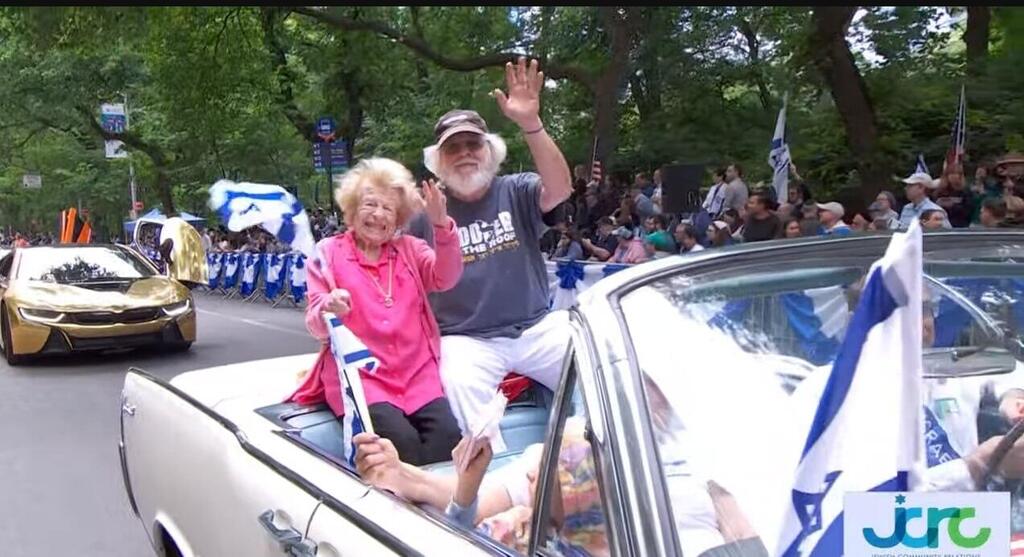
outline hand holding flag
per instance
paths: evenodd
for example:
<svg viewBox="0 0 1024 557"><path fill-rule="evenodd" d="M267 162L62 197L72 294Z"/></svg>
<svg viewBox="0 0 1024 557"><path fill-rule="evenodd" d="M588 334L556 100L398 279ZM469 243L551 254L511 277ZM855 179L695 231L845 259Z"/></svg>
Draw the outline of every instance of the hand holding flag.
<svg viewBox="0 0 1024 557"><path fill-rule="evenodd" d="M330 313L324 313L323 317L327 325L332 353L335 359L342 388L342 396L345 412L342 420L344 455L350 465L355 466L356 447L352 439L361 432L374 433L359 369L365 369L369 373L374 373L381 363L370 352L362 341L357 338L341 321L338 317Z"/></svg>

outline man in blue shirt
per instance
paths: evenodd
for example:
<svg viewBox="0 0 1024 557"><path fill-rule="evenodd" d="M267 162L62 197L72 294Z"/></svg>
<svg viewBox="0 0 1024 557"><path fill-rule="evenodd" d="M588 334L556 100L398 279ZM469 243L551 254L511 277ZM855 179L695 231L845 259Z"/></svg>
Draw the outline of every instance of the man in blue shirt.
<svg viewBox="0 0 1024 557"><path fill-rule="evenodd" d="M934 182L928 174L918 171L902 181L906 184L905 191L908 201L901 211L899 225L900 230L907 230L912 222L919 219L924 211L931 209L941 211L943 216L942 228L951 228L946 211L927 197L927 188L933 187Z"/></svg>

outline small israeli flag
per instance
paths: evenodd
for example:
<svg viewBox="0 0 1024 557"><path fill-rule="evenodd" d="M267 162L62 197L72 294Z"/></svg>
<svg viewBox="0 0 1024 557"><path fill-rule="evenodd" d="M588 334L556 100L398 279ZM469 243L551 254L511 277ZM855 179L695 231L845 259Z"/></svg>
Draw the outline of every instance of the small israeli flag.
<svg viewBox="0 0 1024 557"><path fill-rule="evenodd" d="M916 165L914 173L918 173L929 174L929 171L923 155L919 153L916 161Z"/></svg>
<svg viewBox="0 0 1024 557"><path fill-rule="evenodd" d="M237 183L230 180L222 179L211 185L209 206L218 212L229 229L236 232L254 226L260 226L285 243L309 256L313 255L315 243L308 216L298 199L282 187L277 185L243 182Z"/></svg>
<svg viewBox="0 0 1024 557"><path fill-rule="evenodd" d="M786 113L788 93L783 100L783 105L778 114L776 126L771 145L771 149L768 162L773 169L773 187L776 193L776 199L780 204L787 199L790 161L791 162L789 149L785 139Z"/></svg>
<svg viewBox="0 0 1024 557"><path fill-rule="evenodd" d="M363 432L374 433L362 384L360 369L365 369L367 373L375 373L381 364L370 352L362 341L356 337L353 332L342 324L341 319L330 313L325 313L324 318L328 329L331 348L338 368L339 380L343 392L344 415L342 419L344 458L354 469L356 449L352 439L358 434Z"/></svg>

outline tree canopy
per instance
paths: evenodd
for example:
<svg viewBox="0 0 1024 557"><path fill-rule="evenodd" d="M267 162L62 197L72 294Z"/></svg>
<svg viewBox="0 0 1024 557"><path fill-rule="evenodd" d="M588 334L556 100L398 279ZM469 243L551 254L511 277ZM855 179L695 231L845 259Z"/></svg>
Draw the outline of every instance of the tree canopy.
<svg viewBox="0 0 1024 557"><path fill-rule="evenodd" d="M435 118L453 107L475 108L509 143L508 169L532 167L524 142L488 94L502 84L504 63L520 54L539 58L548 80L542 109L545 123L571 163L589 163L596 138L599 156L610 171L626 173L675 162L718 164L733 160L744 163L750 181L771 180L767 157L777 112L788 93L787 137L795 164L814 190L849 199L892 187L892 176L908 174L919 151L938 173L962 84L968 92L968 161L1024 149L1024 114L1019 110L1024 12L1020 8L894 7L363 7L316 8L220 7L0 8L0 177L0 224L51 231L59 209L79 204L89 210L95 229L117 234L129 208L129 161L134 169L144 203L171 213L181 210L206 214L206 188L220 177L295 186L306 205L330 202L326 176L315 172L310 161L316 119L333 116L352 160L371 155L393 157L422 175L422 149L431 142ZM99 104L128 101L130 129L123 137L130 159L105 159L103 143L110 135L99 126ZM22 175L40 173L42 190L23 188Z"/></svg>

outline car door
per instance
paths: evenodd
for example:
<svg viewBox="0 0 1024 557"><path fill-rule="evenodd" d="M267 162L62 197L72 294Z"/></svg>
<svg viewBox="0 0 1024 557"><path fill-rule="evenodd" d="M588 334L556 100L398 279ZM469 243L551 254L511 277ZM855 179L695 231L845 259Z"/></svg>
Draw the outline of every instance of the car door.
<svg viewBox="0 0 1024 557"><path fill-rule="evenodd" d="M299 541L319 502L299 484L259 458L259 449L246 448L245 434L174 387L143 372L131 371L126 377L122 401L122 430L121 457L129 499L159 555L276 557L282 555Z"/></svg>

